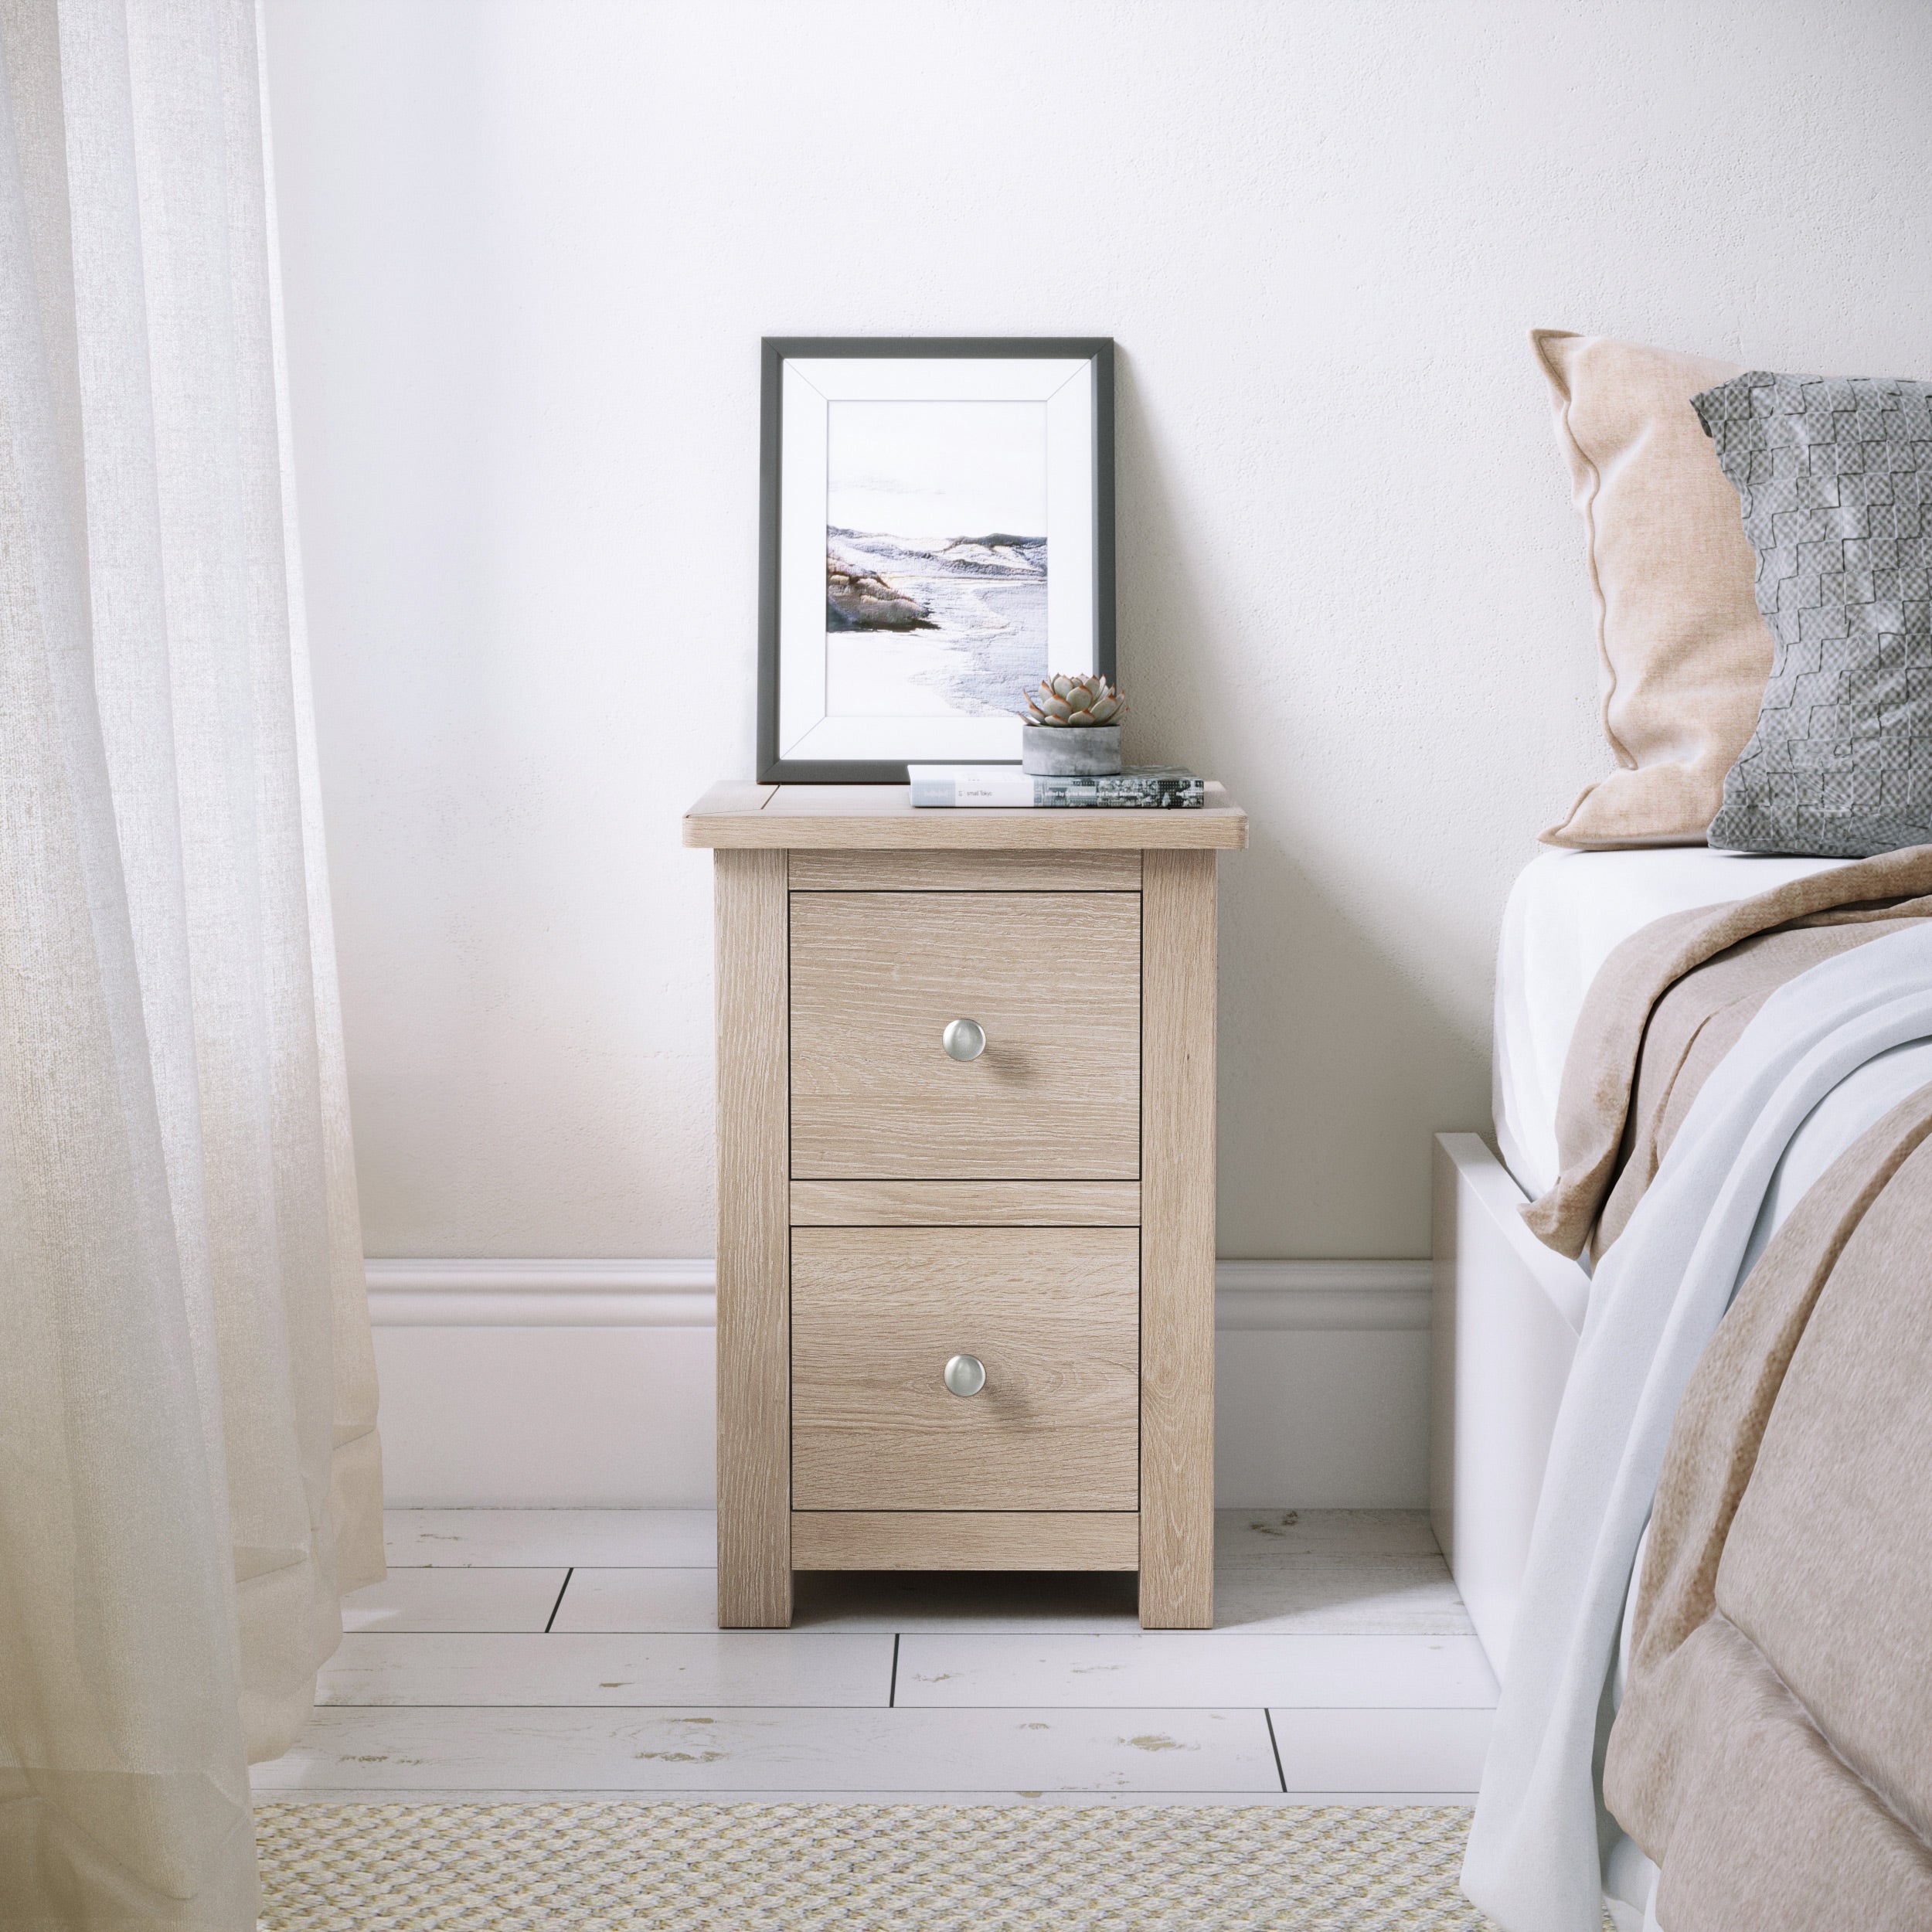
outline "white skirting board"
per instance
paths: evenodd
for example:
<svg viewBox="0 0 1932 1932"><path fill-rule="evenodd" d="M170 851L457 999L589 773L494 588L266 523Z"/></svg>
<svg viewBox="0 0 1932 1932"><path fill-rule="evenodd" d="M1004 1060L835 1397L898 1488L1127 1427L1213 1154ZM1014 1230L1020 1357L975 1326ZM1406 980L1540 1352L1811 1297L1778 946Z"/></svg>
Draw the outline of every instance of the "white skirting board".
<svg viewBox="0 0 1932 1932"><path fill-rule="evenodd" d="M387 1498L393 1507L706 1507L713 1501L714 1281L709 1260L369 1260L367 1268L379 1372ZM1217 1502L1228 1507L1422 1508L1428 1503L1430 1264L1425 1261L1239 1261L1217 1267Z"/></svg>

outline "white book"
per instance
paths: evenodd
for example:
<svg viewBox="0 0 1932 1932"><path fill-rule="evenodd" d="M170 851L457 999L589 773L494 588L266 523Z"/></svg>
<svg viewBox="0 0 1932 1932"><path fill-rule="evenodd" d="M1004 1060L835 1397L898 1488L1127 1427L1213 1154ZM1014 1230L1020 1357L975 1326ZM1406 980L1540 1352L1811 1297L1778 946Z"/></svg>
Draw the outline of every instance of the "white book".
<svg viewBox="0 0 1932 1932"><path fill-rule="evenodd" d="M1036 801L1034 781L1019 764L913 764L908 765L912 804L916 807L963 808L1032 808Z"/></svg>

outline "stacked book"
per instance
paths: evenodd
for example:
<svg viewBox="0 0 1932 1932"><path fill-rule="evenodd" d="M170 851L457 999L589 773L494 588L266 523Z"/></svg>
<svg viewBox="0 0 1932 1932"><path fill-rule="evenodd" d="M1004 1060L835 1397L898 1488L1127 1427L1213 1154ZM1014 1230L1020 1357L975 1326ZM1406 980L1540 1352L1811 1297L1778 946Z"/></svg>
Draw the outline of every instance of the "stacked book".
<svg viewBox="0 0 1932 1932"><path fill-rule="evenodd" d="M1155 809L1200 808L1205 805L1205 781L1181 767L1127 766L1119 774L1108 776L1049 776L1027 774L1018 764L912 764L908 767L912 804L917 808L1087 808Z"/></svg>

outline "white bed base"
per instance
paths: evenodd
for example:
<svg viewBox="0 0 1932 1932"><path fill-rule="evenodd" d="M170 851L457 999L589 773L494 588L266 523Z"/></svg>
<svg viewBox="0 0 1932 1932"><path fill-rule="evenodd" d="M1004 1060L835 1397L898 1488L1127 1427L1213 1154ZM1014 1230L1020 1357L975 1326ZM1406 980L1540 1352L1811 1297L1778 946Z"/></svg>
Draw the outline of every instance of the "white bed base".
<svg viewBox="0 0 1932 1932"><path fill-rule="evenodd" d="M1480 1640L1499 1679L1504 1671L1519 1604L1529 1546L1559 1405L1578 1341L1590 1285L1583 1269L1541 1244L1519 1219L1526 1196L1486 1143L1474 1133L1437 1135L1434 1185L1430 1505L1433 1526Z"/></svg>

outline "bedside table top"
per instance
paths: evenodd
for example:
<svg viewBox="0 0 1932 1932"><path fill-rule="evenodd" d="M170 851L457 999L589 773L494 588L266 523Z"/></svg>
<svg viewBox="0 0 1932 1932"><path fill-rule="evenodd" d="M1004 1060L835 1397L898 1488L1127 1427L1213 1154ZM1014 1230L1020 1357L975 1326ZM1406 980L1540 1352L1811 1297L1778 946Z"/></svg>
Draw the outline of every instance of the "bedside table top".
<svg viewBox="0 0 1932 1932"><path fill-rule="evenodd" d="M1217 783L1208 783L1206 805L1192 809L1073 808L985 809L914 808L905 785L770 785L728 781L714 786L684 815L683 843L691 847L866 850L1131 850L1240 849L1248 843L1247 815Z"/></svg>

